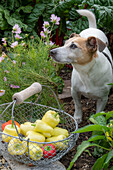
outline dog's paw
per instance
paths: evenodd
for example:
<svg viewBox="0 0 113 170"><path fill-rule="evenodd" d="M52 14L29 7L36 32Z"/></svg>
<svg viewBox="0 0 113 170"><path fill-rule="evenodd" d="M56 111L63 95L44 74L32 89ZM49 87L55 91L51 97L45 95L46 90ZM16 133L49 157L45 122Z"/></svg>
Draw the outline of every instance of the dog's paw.
<svg viewBox="0 0 113 170"><path fill-rule="evenodd" d="M78 118L74 117L74 118L77 122L77 124L80 124L82 122L82 118Z"/></svg>

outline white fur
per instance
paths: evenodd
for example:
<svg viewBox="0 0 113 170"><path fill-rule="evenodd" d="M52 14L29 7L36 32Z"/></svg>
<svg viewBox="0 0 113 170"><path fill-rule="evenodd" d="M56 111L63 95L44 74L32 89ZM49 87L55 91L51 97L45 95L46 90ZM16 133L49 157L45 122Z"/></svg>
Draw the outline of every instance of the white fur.
<svg viewBox="0 0 113 170"><path fill-rule="evenodd" d="M66 43L63 47L56 48L51 51L55 53L52 56L54 60L60 63L70 63L74 66L73 67L71 82L72 86L71 89L71 93L75 103L75 110L74 117L80 122L82 119L81 95L81 94L89 98L91 98L97 100L96 108L96 112L98 112L103 111L105 106L108 99L108 96L111 86L107 84L113 82L112 66L108 60L104 55L104 54L97 49L97 57L94 57L93 60L83 65L77 63L78 58L79 58L83 59L84 57L83 53L85 53L79 48L74 49L76 50L71 50L69 47L71 43L70 41L67 45ZM80 33L80 37L87 38L91 36L98 38L106 44L108 44L108 40L105 34L100 30L96 28L96 22L95 17L93 13L87 10L77 10L78 13L87 17L89 21L89 24L90 28L84 30ZM112 62L112 57L107 47L103 51L108 55ZM91 27L93 27L95 28L91 28Z"/></svg>

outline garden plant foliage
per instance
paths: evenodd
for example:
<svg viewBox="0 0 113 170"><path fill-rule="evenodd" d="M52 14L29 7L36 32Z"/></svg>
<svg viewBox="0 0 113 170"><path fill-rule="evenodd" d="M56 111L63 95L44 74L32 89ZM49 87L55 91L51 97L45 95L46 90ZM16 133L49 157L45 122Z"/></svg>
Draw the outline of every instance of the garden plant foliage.
<svg viewBox="0 0 113 170"><path fill-rule="evenodd" d="M51 15L51 14L55 14L61 18L61 20L59 28L59 35L60 37L62 31L67 36L68 36L73 32L79 33L84 29L88 27L88 23L86 18L84 17L80 17L78 13L77 14L76 9L81 9L85 8L89 9L95 13L97 21L98 27L99 28L104 29L104 31L109 32L113 32L113 1L111 0L105 0L107 1L101 0L66 0L62 1L56 0L39 0L41 1L37 0L35 2L32 0L20 1L22 0L1 0L0 7L0 25L1 33L0 37L4 35L5 36L10 33L12 27L13 25L17 24L22 28L25 33L32 33L30 34L35 35L39 32L40 32L43 21L48 21Z"/></svg>
<svg viewBox="0 0 113 170"><path fill-rule="evenodd" d="M113 111L107 113L103 112L92 115L89 119L92 123L93 124L88 125L78 129L78 130L73 133L81 133L88 132L92 132L92 136L86 141L84 141L79 145L77 149L77 153L75 155L68 168L68 170L70 170L72 167L74 163L79 157L82 153L84 151L88 148L93 146L94 147L94 151L93 155L97 157L99 157L93 166L92 170L107 170L109 167L110 169L109 165L112 160L113 156Z"/></svg>
<svg viewBox="0 0 113 170"><path fill-rule="evenodd" d="M0 103L4 103L12 101L12 97L15 92L20 91L26 88L35 82L38 82L43 85L47 85L50 86L57 94L57 88L59 93L60 91L61 93L63 86L64 86L63 81L57 74L57 67L54 61L49 57L49 52L51 47L57 46L52 42L50 41L52 29L56 23L58 26L60 18L52 14L51 19L51 26L48 21L43 23L43 27L44 31L41 32L41 37L40 39L37 35L37 42L32 35L29 40L28 35L29 34L25 34L24 41L22 35L21 37L22 32L21 29L18 24L14 24L12 31L12 39L10 36L6 38L6 37L2 38L2 43L5 48L5 52L3 52L0 58L0 73L1 71L0 77L1 81L0 82L0 88L6 91L4 95L2 92L4 92L4 91L0 91L0 97L1 95ZM51 97L46 90L45 94L45 98L47 102L49 97ZM11 41L8 40L11 38Z"/></svg>

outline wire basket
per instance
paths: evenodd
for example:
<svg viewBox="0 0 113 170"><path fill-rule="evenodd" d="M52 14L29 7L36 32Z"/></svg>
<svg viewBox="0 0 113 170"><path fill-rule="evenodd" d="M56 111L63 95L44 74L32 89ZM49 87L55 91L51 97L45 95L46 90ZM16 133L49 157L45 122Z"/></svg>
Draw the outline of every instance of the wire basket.
<svg viewBox="0 0 113 170"><path fill-rule="evenodd" d="M35 102L24 102L24 100L28 98L34 94L36 94L43 91L43 84L42 86L38 83L33 83L31 86L24 90L20 92L13 95L13 101L9 103L5 103L0 105L0 124L3 124L6 120L10 120L12 116L12 121L16 130L17 135L11 135L4 133L0 128L0 133L2 140L3 138L2 144L6 146L6 150L12 157L12 158L22 163L34 165L43 165L51 163L58 160L64 156L67 152L75 146L79 135L71 132L77 131L78 125L75 119L70 115L62 110L56 95L50 87L45 86L50 89L53 94L55 99L57 102L59 109L52 107L46 105L38 104ZM29 136L28 138L27 138L20 133L16 125L15 121L20 122L18 123L23 124L25 122L30 122L34 123L37 120L41 120L45 113L50 110L54 111L59 114L60 120L59 124L56 126L65 129L69 132L69 136L68 137L55 140L48 142L37 142L34 140L30 140ZM44 155L44 150L42 149L44 146L48 146L49 145L50 145L55 148L52 148L52 152L50 154ZM42 135L41 133L38 134ZM47 138L46 136L45 139Z"/></svg>

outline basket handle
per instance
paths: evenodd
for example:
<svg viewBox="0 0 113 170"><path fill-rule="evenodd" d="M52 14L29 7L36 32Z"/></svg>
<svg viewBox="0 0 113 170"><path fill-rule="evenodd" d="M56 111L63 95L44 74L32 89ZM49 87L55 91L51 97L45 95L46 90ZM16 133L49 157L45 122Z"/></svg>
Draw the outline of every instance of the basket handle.
<svg viewBox="0 0 113 170"><path fill-rule="evenodd" d="M32 85L25 89L20 92L14 94L12 98L14 99L12 100L16 100L16 104L20 104L24 102L24 100L25 100L35 94L40 92L42 89L42 87L40 83L36 82L32 84Z"/></svg>

